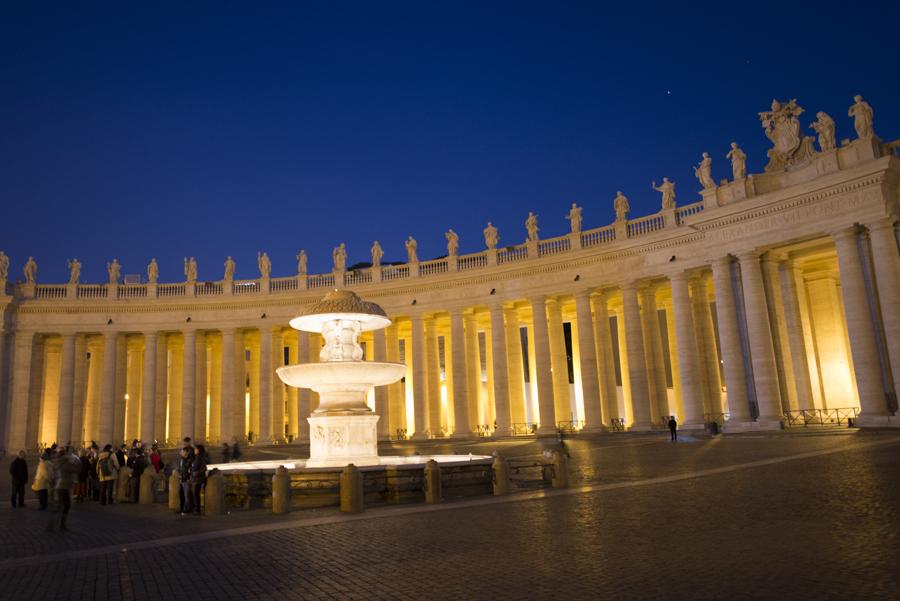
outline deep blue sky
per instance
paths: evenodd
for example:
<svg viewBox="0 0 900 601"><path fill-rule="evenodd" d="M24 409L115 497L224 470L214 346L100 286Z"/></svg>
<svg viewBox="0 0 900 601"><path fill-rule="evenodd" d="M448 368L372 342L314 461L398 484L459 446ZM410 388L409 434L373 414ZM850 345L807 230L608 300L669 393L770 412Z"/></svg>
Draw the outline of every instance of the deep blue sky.
<svg viewBox="0 0 900 601"><path fill-rule="evenodd" d="M82 281L106 281L105 263L117 256L125 273L142 273L151 256L159 259L162 281L182 280L182 256L196 255L201 279L220 279L226 254L236 258L238 277L257 277L256 250L268 250L276 277L296 273L295 252L307 249L311 271L330 271L332 247L345 240L351 263L368 259L372 239L381 241L388 260L404 259L403 239L415 235L422 260L445 253L444 231L451 226L460 234L463 253L482 249L482 227L489 219L500 228L502 245L522 242L527 211L538 213L543 237L566 232L564 216L573 200L583 205L586 229L611 222L614 192L621 189L631 200L634 217L657 211L660 196L648 186L665 175L677 181L678 203L694 202L699 187L691 171L703 150L712 153L716 180L731 174L724 156L732 139L747 150L751 171L761 171L768 145L756 117L774 98L796 98L808 111L801 119L805 129L819 109L836 119L839 140L853 133L845 110L859 92L875 107L875 130L885 139L900 138L900 54L897 50L898 2L813 9L792 3L719 3L713 7L653 9L639 1L614 11L598 3L358 3L61 3L3 2L0 7L0 245L12 258L11 275L17 279L29 253L39 262L38 281L66 281L66 258L78 257L84 265Z"/></svg>

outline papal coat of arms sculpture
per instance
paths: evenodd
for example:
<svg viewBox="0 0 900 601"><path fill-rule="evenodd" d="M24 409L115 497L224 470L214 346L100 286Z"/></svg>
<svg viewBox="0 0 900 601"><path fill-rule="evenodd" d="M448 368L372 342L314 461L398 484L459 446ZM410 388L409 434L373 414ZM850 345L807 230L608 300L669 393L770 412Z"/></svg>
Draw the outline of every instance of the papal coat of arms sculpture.
<svg viewBox="0 0 900 601"><path fill-rule="evenodd" d="M796 103L796 98L784 103L773 100L770 111L759 112L759 116L766 135L775 146L767 152L769 161L765 168L765 172L779 171L810 159L815 152L814 145L814 136L801 136L801 127L798 118L805 110Z"/></svg>

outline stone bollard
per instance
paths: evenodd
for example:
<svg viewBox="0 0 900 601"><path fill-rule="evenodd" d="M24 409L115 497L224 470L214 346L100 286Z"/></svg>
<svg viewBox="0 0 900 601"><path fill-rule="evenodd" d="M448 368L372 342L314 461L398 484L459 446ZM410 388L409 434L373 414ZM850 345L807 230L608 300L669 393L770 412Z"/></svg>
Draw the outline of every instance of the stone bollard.
<svg viewBox="0 0 900 601"><path fill-rule="evenodd" d="M568 459L564 451L560 450L554 450L551 455L552 461L552 470L551 483L553 488L569 488Z"/></svg>
<svg viewBox="0 0 900 601"><path fill-rule="evenodd" d="M287 513L291 510L291 478L287 469L283 466L279 466L275 471L272 481L272 512L276 514Z"/></svg>
<svg viewBox="0 0 900 601"><path fill-rule="evenodd" d="M340 477L340 512L356 513L363 511L364 507L363 502L363 482L362 475L358 468L352 464L348 464L343 470Z"/></svg>
<svg viewBox="0 0 900 601"><path fill-rule="evenodd" d="M497 453L495 452L492 466L493 470L493 494L496 496L508 495L511 491L510 474L508 462Z"/></svg>
<svg viewBox="0 0 900 601"><path fill-rule="evenodd" d="M173 470L168 479L168 508L177 512L180 508L180 496L181 484L180 475L177 470Z"/></svg>
<svg viewBox="0 0 900 601"><path fill-rule="evenodd" d="M208 475L205 487L204 498L204 514L208 516L216 516L225 514L225 483L223 473L214 468Z"/></svg>
<svg viewBox="0 0 900 601"><path fill-rule="evenodd" d="M437 461L431 459L426 464L424 471L424 478L426 503L432 504L436 504L441 502L442 493L441 488L441 470Z"/></svg>
<svg viewBox="0 0 900 601"><path fill-rule="evenodd" d="M151 468L145 469L144 473L141 475L139 485L139 504L154 504L154 490L156 479L155 469Z"/></svg>
<svg viewBox="0 0 900 601"><path fill-rule="evenodd" d="M131 469L127 467L121 467L117 473L116 490L116 494L115 503L123 503L128 502L128 483L131 473Z"/></svg>

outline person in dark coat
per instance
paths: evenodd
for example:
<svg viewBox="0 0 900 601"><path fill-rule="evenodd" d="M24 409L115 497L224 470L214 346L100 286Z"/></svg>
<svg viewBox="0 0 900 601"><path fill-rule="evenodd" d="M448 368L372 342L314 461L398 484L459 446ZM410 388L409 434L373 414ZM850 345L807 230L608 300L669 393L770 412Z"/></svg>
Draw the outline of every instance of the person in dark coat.
<svg viewBox="0 0 900 601"><path fill-rule="evenodd" d="M668 426L670 433L671 441L677 441L677 423L674 416L670 416L668 422Z"/></svg>
<svg viewBox="0 0 900 601"><path fill-rule="evenodd" d="M21 450L16 457L10 464L10 471L12 486L12 493L11 500L13 508L18 507L25 507L24 497L25 493L25 486L28 480L28 470L25 451Z"/></svg>
<svg viewBox="0 0 900 601"><path fill-rule="evenodd" d="M194 456L191 465L191 486L193 494L193 512L197 515L201 515L201 492L206 483L208 459L204 445L196 445L194 448Z"/></svg>
<svg viewBox="0 0 900 601"><path fill-rule="evenodd" d="M182 449L180 458L178 464L181 485L179 497L180 505L180 513L183 515L191 512L193 505L193 494L191 486L191 465L193 458L193 451L191 447L186 445Z"/></svg>

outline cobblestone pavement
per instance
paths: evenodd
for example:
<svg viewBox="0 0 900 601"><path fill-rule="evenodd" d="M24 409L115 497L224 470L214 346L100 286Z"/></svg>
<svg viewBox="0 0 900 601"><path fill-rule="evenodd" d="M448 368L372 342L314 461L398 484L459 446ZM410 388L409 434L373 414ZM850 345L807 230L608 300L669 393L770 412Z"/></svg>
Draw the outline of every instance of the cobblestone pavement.
<svg viewBox="0 0 900 601"><path fill-rule="evenodd" d="M261 511L236 512L219 518L176 517L161 507L75 505L67 533L45 533L46 517L31 498L27 509L0 508L0 599L492 599L899 599L900 591L900 433L840 431L828 433L755 435L684 439L673 445L658 435L619 435L566 441L572 457L573 488L565 491L534 491L505 498L488 497L436 506L381 507L350 518L328 509L273 516ZM530 456L540 451L539 443L515 441L474 445L427 445L439 451L482 452L498 449L506 455ZM283 449L252 449L247 455L276 457ZM412 452L412 445L398 445L394 452Z"/></svg>

